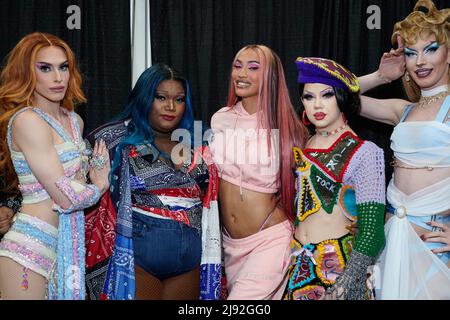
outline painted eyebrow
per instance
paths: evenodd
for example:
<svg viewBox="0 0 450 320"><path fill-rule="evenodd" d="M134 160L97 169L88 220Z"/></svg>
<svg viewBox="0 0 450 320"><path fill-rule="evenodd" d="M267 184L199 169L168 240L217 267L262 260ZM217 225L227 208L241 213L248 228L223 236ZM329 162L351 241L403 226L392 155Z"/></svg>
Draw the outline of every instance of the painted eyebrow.
<svg viewBox="0 0 450 320"><path fill-rule="evenodd" d="M437 42L438 41L433 41L435 42L432 42L423 49L426 50L430 48L432 46L436 44L439 45Z"/></svg>
<svg viewBox="0 0 450 320"><path fill-rule="evenodd" d="M167 94L170 92L163 90L158 90L156 91L157 95L159 93L163 93ZM181 91L176 94L178 95L185 95L185 92L183 91Z"/></svg>
<svg viewBox="0 0 450 320"><path fill-rule="evenodd" d="M251 60L253 61L248 61L247 64L253 63L260 64L260 62L259 61L255 61ZM240 60L238 59L234 62L238 62L242 64L243 62Z"/></svg>
<svg viewBox="0 0 450 320"><path fill-rule="evenodd" d="M434 41L430 43L423 49L426 50L431 46L438 43L436 42L438 41ZM417 50L416 50L408 47L404 48L414 52L417 52Z"/></svg>
<svg viewBox="0 0 450 320"><path fill-rule="evenodd" d="M407 47L405 47L405 51L406 50L413 52L417 52L417 51L411 48Z"/></svg>
<svg viewBox="0 0 450 320"><path fill-rule="evenodd" d="M319 94L324 93L324 92L332 90L332 87L328 87L330 88L327 88L319 92ZM304 90L303 94L307 93L309 94L313 94L314 96L314 93L307 90Z"/></svg>
<svg viewBox="0 0 450 320"><path fill-rule="evenodd" d="M44 61L39 61L36 63L43 65L49 66L53 66L52 64ZM68 64L68 61L67 60L63 62L58 65L61 66L65 64Z"/></svg>
<svg viewBox="0 0 450 320"><path fill-rule="evenodd" d="M323 93L327 91L333 91L334 92L333 88L332 87L328 87L330 88L327 88L321 91L320 93Z"/></svg>

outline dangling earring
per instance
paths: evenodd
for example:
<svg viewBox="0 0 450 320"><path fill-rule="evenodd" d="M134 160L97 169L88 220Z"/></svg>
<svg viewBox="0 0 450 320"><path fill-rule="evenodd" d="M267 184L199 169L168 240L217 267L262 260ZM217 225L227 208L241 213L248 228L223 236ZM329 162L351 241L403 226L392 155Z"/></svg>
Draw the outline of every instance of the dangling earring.
<svg viewBox="0 0 450 320"><path fill-rule="evenodd" d="M302 121L305 126L311 125L311 122L309 122L306 114L306 112L304 109L302 116Z"/></svg>
<svg viewBox="0 0 450 320"><path fill-rule="evenodd" d="M410 77L408 72L406 72L405 75L405 80L408 82L410 82Z"/></svg>

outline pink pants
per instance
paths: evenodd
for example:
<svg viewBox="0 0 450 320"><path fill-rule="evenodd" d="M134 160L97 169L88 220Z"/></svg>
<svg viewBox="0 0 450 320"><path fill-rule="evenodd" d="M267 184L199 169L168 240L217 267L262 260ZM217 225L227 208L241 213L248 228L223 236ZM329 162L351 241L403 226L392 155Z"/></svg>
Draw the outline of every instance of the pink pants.
<svg viewBox="0 0 450 320"><path fill-rule="evenodd" d="M225 271L227 279L228 300L280 300L287 282L287 270L289 266L290 258L290 245L293 235L293 226L287 219L285 222L276 225L258 232L255 234L242 239L233 239L223 232L223 241L225 264Z"/></svg>

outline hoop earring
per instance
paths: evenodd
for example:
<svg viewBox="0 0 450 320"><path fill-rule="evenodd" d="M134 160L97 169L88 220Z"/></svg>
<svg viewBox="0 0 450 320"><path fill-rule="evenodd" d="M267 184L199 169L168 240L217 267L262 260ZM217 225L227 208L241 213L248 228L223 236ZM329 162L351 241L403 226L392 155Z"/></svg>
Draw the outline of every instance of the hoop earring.
<svg viewBox="0 0 450 320"><path fill-rule="evenodd" d="M408 72L406 72L405 75L405 80L408 82L410 82L410 77Z"/></svg>
<svg viewBox="0 0 450 320"><path fill-rule="evenodd" d="M311 125L311 122L309 122L306 114L306 112L304 109L302 116L302 121L305 126L307 126Z"/></svg>

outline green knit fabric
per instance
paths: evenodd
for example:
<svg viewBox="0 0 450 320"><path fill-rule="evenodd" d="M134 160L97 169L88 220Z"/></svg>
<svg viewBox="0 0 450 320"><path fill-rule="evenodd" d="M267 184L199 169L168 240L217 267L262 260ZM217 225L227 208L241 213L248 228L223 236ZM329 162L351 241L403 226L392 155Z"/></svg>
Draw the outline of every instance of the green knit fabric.
<svg viewBox="0 0 450 320"><path fill-rule="evenodd" d="M386 205L374 202L365 202L367 203L357 204L358 220L357 219L358 227L358 231L356 243L354 249L359 252L368 256L375 257L377 256L383 248L385 244L384 224L385 218L385 206Z"/></svg>

